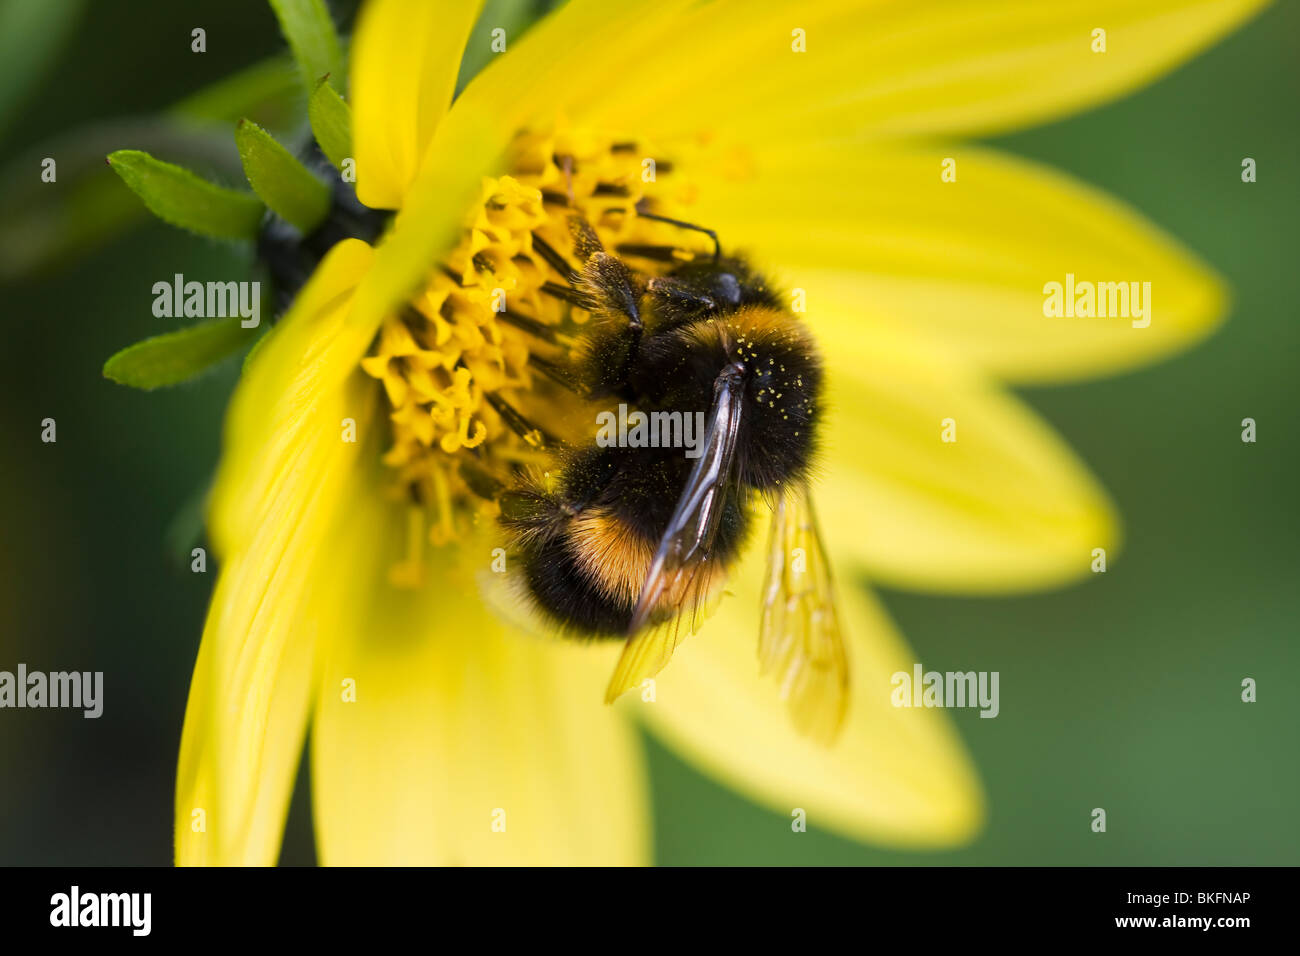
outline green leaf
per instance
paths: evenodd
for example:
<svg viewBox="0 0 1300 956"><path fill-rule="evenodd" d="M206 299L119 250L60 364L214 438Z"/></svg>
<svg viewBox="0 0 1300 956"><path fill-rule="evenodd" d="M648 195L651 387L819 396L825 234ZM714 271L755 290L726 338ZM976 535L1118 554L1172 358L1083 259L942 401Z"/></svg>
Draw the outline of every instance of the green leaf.
<svg viewBox="0 0 1300 956"><path fill-rule="evenodd" d="M342 84L343 60L340 43L324 0L269 0L300 70L303 87L309 96L320 80L328 75L335 86Z"/></svg>
<svg viewBox="0 0 1300 956"><path fill-rule="evenodd" d="M304 233L309 233L328 215L331 202L330 189L312 174L265 130L248 120L242 120L237 128L235 138L247 178L258 196L273 210Z"/></svg>
<svg viewBox="0 0 1300 956"><path fill-rule="evenodd" d="M313 133L322 150L335 167L341 167L345 158L352 156L350 108L340 95L325 82L321 82L309 100L308 113Z"/></svg>
<svg viewBox="0 0 1300 956"><path fill-rule="evenodd" d="M211 184L184 168L158 160L139 150L119 150L108 155L108 163L154 214L170 224L207 236L230 239L252 239L256 237L263 212L262 204L251 195Z"/></svg>
<svg viewBox="0 0 1300 956"><path fill-rule="evenodd" d="M104 376L117 383L145 390L174 385L187 381L248 344L256 333L241 326L239 316L211 320L138 342L118 352L107 360L103 368Z"/></svg>

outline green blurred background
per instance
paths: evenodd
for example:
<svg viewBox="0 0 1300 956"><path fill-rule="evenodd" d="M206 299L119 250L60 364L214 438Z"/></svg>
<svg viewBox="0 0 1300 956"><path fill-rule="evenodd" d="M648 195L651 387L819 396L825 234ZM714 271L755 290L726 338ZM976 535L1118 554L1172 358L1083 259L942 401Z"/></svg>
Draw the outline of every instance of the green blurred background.
<svg viewBox="0 0 1300 956"><path fill-rule="evenodd" d="M1300 244L1299 3L1285 2L1183 69L1131 98L1077 118L995 141L1006 149L1056 165L1129 201L1219 269L1234 288L1234 313L1220 334L1190 353L1148 370L1089 384L1021 392L1091 464L1125 515L1128 547L1107 573L1063 592L1004 599L955 599L887 592L883 598L927 668L1001 671L1002 713L991 722L970 711L951 711L987 787L991 818L983 835L963 850L915 853L865 847L816 831L793 835L787 818L747 804L649 740L658 861L668 864L1300 864L1300 681L1297 372L1300 342L1295 281ZM274 20L262 0L110 3L0 2L0 286L0 440L0 668L104 670L107 707L99 721L68 711L0 711L0 864L165 864L171 861L172 783L185 697L212 576L191 574L167 543L168 527L202 488L217 456L219 427L238 361L172 391L140 394L100 378L102 360L123 345L159 332L149 287L162 274L238 276L246 258L227 246L187 237L144 218L85 257L61 253L32 276L52 227L40 204L39 157L73 155L168 140L153 126L78 131L53 152L40 144L90 122L141 119L282 48ZM314 862L305 775L300 778L283 851L284 863ZM185 138L206 170L238 170L226 125ZM133 204L123 190L89 194L78 229ZM1108 833L1092 834L1088 814L1099 805L1108 811ZM58 444L39 442L42 418L58 419ZM207 29L207 54L190 53L190 28ZM1258 680L1258 703L1240 703L1241 678ZM1258 160L1258 183L1240 183L1243 156ZM1239 441L1242 418L1258 421L1258 443ZM332 4L346 24L355 4Z"/></svg>

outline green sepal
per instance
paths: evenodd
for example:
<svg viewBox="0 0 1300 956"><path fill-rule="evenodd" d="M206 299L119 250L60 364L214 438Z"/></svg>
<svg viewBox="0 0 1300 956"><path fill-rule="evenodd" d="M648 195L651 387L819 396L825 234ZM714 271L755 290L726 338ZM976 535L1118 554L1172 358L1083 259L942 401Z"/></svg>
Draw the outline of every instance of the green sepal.
<svg viewBox="0 0 1300 956"><path fill-rule="evenodd" d="M223 359L249 344L256 332L242 327L238 316L216 319L193 325L177 331L146 339L125 348L110 357L103 367L103 376L119 384L146 390L175 385L189 380Z"/></svg>
<svg viewBox="0 0 1300 956"><path fill-rule="evenodd" d="M308 106L308 113L312 130L317 142L326 156L336 168L341 168L344 160L352 156L351 125L350 108L344 99L323 80L311 96Z"/></svg>
<svg viewBox="0 0 1300 956"><path fill-rule="evenodd" d="M263 205L253 196L209 183L185 168L164 162L138 150L118 150L108 155L108 164L156 216L173 225L199 234L221 239L255 239L264 210Z"/></svg>
<svg viewBox="0 0 1300 956"><path fill-rule="evenodd" d="M280 216L306 234L311 232L329 213L331 201L330 189L310 172L266 131L250 120L242 120L236 130L235 139L247 178L257 195Z"/></svg>
<svg viewBox="0 0 1300 956"><path fill-rule="evenodd" d="M270 4L298 65L304 90L310 95L319 81L328 76L333 84L341 87L343 64L341 45L324 0L270 0Z"/></svg>

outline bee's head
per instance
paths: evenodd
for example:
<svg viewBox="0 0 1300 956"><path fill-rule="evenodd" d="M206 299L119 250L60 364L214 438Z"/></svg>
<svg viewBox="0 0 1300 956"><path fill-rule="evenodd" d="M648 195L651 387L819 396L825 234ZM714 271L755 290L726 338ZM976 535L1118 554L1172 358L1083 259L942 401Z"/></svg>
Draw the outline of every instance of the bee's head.
<svg viewBox="0 0 1300 956"><path fill-rule="evenodd" d="M778 303L775 294L769 287L763 275L755 270L743 258L724 256L717 259L698 259L680 265L670 273L672 278L687 285L699 296L707 296L714 304L713 308L705 311L715 314L732 312L745 306L760 305L775 307Z"/></svg>
<svg viewBox="0 0 1300 956"><path fill-rule="evenodd" d="M775 308L750 307L716 322L724 348L745 370L745 400L738 446L738 473L742 483L762 491L775 491L806 476L815 452L823 392L822 360L806 327L791 314Z"/></svg>

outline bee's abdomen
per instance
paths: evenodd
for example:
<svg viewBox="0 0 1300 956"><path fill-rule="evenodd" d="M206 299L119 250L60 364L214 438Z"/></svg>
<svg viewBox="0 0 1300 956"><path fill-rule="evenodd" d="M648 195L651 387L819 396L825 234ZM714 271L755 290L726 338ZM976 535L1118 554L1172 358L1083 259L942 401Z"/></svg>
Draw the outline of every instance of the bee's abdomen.
<svg viewBox="0 0 1300 956"><path fill-rule="evenodd" d="M572 634L594 637L623 637L631 622L634 604L611 596L593 580L573 547L574 539L568 535L549 539L530 553L523 554L523 577L534 605L564 631Z"/></svg>
<svg viewBox="0 0 1300 956"><path fill-rule="evenodd" d="M563 490L555 495L531 494L526 517L503 517L503 525L514 535L516 559L522 562L524 580L531 602L564 632L592 637L625 637L653 558L693 463L680 449L644 448L592 448L578 454L567 466ZM734 495L725 508L709 559L719 566L729 566L741 548L747 527L745 511Z"/></svg>
<svg viewBox="0 0 1300 956"><path fill-rule="evenodd" d="M626 463L627 450L591 448L579 452L565 464L559 490L549 493L534 489L503 502L502 524L512 536L516 560L522 562L522 577L533 605L564 631L585 636L624 637L655 548L654 525L666 526L667 515L656 520L656 507L644 474L636 476Z"/></svg>

